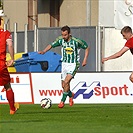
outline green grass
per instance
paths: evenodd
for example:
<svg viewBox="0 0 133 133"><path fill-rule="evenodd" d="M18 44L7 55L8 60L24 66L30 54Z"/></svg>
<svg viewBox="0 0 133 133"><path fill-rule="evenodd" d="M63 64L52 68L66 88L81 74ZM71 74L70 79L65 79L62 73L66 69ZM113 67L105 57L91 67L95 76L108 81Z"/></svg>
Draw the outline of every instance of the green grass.
<svg viewBox="0 0 133 133"><path fill-rule="evenodd" d="M65 105L64 109L59 109L55 104L49 109L43 109L38 105L28 105L24 104L20 105L20 109L17 111L15 115L9 115L9 108L8 104L0 104L0 133L133 133L133 105L129 104L76 104L72 107L69 107L69 105Z"/></svg>

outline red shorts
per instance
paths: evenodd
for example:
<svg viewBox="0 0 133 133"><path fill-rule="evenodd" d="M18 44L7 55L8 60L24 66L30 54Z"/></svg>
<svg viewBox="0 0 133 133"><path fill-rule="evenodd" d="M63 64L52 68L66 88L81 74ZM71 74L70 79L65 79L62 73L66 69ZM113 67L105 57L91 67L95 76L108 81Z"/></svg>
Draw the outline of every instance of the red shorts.
<svg viewBox="0 0 133 133"><path fill-rule="evenodd" d="M0 69L0 86L3 86L10 82L10 76L8 71L7 68L3 68L5 69Z"/></svg>

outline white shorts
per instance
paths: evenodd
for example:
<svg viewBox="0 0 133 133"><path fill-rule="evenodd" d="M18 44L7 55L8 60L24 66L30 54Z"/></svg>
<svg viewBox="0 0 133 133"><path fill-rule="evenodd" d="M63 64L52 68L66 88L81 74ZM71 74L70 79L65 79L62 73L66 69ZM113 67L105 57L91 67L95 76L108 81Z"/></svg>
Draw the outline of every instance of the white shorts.
<svg viewBox="0 0 133 133"><path fill-rule="evenodd" d="M79 64L73 63L68 63L62 62L62 67L61 76L61 80L64 80L66 78L67 74L71 74L73 78L79 68Z"/></svg>

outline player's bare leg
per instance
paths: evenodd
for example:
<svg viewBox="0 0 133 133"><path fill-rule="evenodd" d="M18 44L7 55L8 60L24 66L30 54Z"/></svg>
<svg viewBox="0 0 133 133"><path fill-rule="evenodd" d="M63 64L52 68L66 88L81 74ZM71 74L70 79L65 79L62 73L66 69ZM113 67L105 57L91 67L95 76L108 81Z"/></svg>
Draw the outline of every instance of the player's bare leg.
<svg viewBox="0 0 133 133"><path fill-rule="evenodd" d="M132 83L133 83L133 72L132 72L129 78Z"/></svg>
<svg viewBox="0 0 133 133"><path fill-rule="evenodd" d="M64 104L66 100L67 96L68 96L72 99L69 99L69 102L71 102L70 106L74 105L73 104L73 97L71 96L73 96L71 91L70 90L70 82L73 77L71 76L73 75L68 74L65 79L66 80L62 81L62 86L64 93L63 91L63 95L60 103L58 106L59 108L63 108L64 106Z"/></svg>
<svg viewBox="0 0 133 133"><path fill-rule="evenodd" d="M65 82L64 88L65 92L69 93L66 95L69 96L69 105L72 106L73 106L74 102L73 101L74 93L71 92L70 87L70 83L73 77L71 76L73 75L68 74L66 77L65 81L64 84Z"/></svg>

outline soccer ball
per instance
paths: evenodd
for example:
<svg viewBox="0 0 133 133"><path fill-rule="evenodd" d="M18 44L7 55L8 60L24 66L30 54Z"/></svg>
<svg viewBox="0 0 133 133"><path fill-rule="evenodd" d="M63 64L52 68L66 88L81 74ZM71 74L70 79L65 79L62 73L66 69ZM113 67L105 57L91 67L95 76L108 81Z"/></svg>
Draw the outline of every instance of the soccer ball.
<svg viewBox="0 0 133 133"><path fill-rule="evenodd" d="M49 98L45 98L41 100L41 106L43 109L47 109L51 108L52 104L52 100Z"/></svg>

